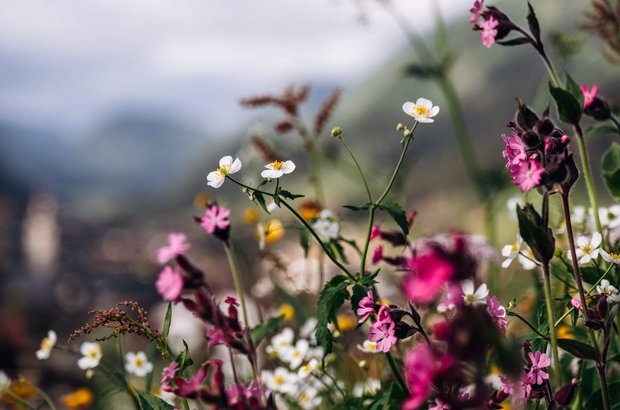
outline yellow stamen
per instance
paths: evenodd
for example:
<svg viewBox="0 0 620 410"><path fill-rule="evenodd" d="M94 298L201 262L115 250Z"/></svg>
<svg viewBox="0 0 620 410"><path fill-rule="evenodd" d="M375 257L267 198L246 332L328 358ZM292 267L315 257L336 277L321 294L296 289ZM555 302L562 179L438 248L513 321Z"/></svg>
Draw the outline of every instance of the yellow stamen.
<svg viewBox="0 0 620 410"><path fill-rule="evenodd" d="M275 376L274 380L277 385L283 384L285 382L285 378L282 376L278 376L280 375L276 376Z"/></svg>
<svg viewBox="0 0 620 410"><path fill-rule="evenodd" d="M47 337L46 337L41 341L40 348L42 350L48 350L52 348L53 346L53 344L51 340Z"/></svg>
<svg viewBox="0 0 620 410"><path fill-rule="evenodd" d="M414 114L417 116L428 116L430 112L430 110L424 106L422 105L416 105L414 108Z"/></svg>
<svg viewBox="0 0 620 410"><path fill-rule="evenodd" d="M284 162L282 161L274 161L271 165L274 170L280 170L282 167Z"/></svg>

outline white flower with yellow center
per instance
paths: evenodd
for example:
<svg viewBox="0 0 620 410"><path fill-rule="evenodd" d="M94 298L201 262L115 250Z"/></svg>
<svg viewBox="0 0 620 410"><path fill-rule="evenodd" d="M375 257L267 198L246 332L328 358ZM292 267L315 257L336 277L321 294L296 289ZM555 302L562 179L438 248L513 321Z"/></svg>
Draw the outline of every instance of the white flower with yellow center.
<svg viewBox="0 0 620 410"><path fill-rule="evenodd" d="M466 304L470 304L477 305L486 304L486 299L489 293L488 289L486 284L482 284L476 289L473 281L468 279L461 282L461 285L463 293L463 299Z"/></svg>
<svg viewBox="0 0 620 410"><path fill-rule="evenodd" d="M125 369L129 374L133 374L139 377L144 377L153 370L153 364L149 362L147 357L144 352L141 351L136 353L128 352L125 356Z"/></svg>
<svg viewBox="0 0 620 410"><path fill-rule="evenodd" d="M581 236L577 238L577 247L575 252L578 259L578 263L581 265L586 264L595 259L598 258L600 250L599 247L602 241L602 237L599 232L595 232L590 239L585 236ZM570 255L570 251L568 251L569 257Z"/></svg>
<svg viewBox="0 0 620 410"><path fill-rule="evenodd" d="M314 317L309 317L304 324L300 329L300 336L303 338L309 339L314 342L314 333L317 323L317 319Z"/></svg>
<svg viewBox="0 0 620 410"><path fill-rule="evenodd" d="M440 109L438 106L433 106L433 103L431 101L424 98L418 98L416 103L410 102L405 102L402 107L404 111L407 115L411 116L417 121L421 123L431 123L435 121L431 118L436 116Z"/></svg>
<svg viewBox="0 0 620 410"><path fill-rule="evenodd" d="M607 279L603 279L600 283L596 288L597 292L601 295L607 295L607 303L615 303L620 302L620 295L618 289L612 285Z"/></svg>
<svg viewBox="0 0 620 410"><path fill-rule="evenodd" d="M293 161L288 160L286 161L275 161L265 166L266 170L261 171L261 176L264 178L275 179L279 178L285 174L289 174L294 171L296 167Z"/></svg>
<svg viewBox="0 0 620 410"><path fill-rule="evenodd" d="M237 172L241 169L242 165L241 161L237 158L233 161L232 156L226 156L221 158L219 162L219 166L217 170L210 172L207 176L207 185L211 186L215 188L219 188L224 182L227 175L233 174Z"/></svg>
<svg viewBox="0 0 620 410"><path fill-rule="evenodd" d="M303 409L316 409L320 407L321 403L321 398L318 394L318 392L315 388L311 387L306 387L297 395L296 399L296 403Z"/></svg>
<svg viewBox="0 0 620 410"><path fill-rule="evenodd" d="M377 347L377 342L373 342L369 340L365 340L360 346L358 343L357 348L360 350L366 353L381 353L381 352Z"/></svg>
<svg viewBox="0 0 620 410"><path fill-rule="evenodd" d="M340 226L335 216L332 211L326 209L321 211L319 215L317 220L311 225L313 229L321 239L324 242L328 242L337 239L339 236Z"/></svg>
<svg viewBox="0 0 620 410"><path fill-rule="evenodd" d="M368 378L365 383L359 383L354 386L353 393L353 397L361 397L365 395L370 395L368 396L376 395L379 391L381 387L381 382L376 379Z"/></svg>
<svg viewBox="0 0 620 410"><path fill-rule="evenodd" d="M501 266L504 268L508 268L514 259L520 254L522 239L518 234L516 237L516 241L511 244L505 245L502 249L501 253L506 259L503 261Z"/></svg>
<svg viewBox="0 0 620 410"><path fill-rule="evenodd" d="M40 344L40 349L35 352L37 359L41 360L45 360L49 358L52 350L57 341L57 337L56 333L51 329L48 333L47 337L43 338Z"/></svg>
<svg viewBox="0 0 620 410"><path fill-rule="evenodd" d="M296 386L298 379L296 374L288 371L285 367L278 367L272 372L267 370L261 371L261 377L267 388L273 391L284 394L296 394Z"/></svg>
<svg viewBox="0 0 620 410"><path fill-rule="evenodd" d="M85 342L80 346L80 352L83 356L78 361L78 365L80 369L85 370L95 368L99 365L102 357L102 351L99 343Z"/></svg>
<svg viewBox="0 0 620 410"><path fill-rule="evenodd" d="M609 252L609 253L601 249L600 252L601 256L606 262L620 265L620 253Z"/></svg>
<svg viewBox="0 0 620 410"><path fill-rule="evenodd" d="M298 371L298 375L299 379L304 379L308 376L313 372L318 369L319 365L319 361L318 360L313 358L308 362L302 366L300 368Z"/></svg>
<svg viewBox="0 0 620 410"><path fill-rule="evenodd" d="M290 328L284 328L281 332L275 335L271 340L271 344L266 347L266 350L269 355L273 357L278 356L280 350L292 345L294 338L294 331Z"/></svg>
<svg viewBox="0 0 620 410"><path fill-rule="evenodd" d="M304 339L300 339L294 346L290 346L282 348L278 352L278 357L283 361L289 364L291 369L296 369L302 364L306 357L308 353L309 349L309 345L308 341Z"/></svg>

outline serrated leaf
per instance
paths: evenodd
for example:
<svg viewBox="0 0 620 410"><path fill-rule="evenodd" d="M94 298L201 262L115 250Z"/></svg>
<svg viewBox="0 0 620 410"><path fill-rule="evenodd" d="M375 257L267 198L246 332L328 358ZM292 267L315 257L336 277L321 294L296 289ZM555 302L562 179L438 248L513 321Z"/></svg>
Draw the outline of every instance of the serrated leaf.
<svg viewBox="0 0 620 410"><path fill-rule="evenodd" d="M342 207L355 211L360 211L369 209L372 205L372 203L368 202L359 206L351 205L345 205Z"/></svg>
<svg viewBox="0 0 620 410"><path fill-rule="evenodd" d="M401 229L406 238L409 233L409 226L406 213L398 203L388 201L384 201L379 205L379 209L387 212L393 219Z"/></svg>
<svg viewBox="0 0 620 410"><path fill-rule="evenodd" d="M558 347L570 353L574 356L579 358L596 361L600 359L599 351L592 346L573 339L568 339L558 338L557 341Z"/></svg>
<svg viewBox="0 0 620 410"><path fill-rule="evenodd" d="M315 331L315 337L318 345L323 347L324 351L324 357L333 351L333 338L331 333L327 326L331 322L336 322L336 315L338 310L344 303L348 296L346 289L348 285L347 276L339 275L334 277L328 282L320 293L317 303L317 323Z"/></svg>
<svg viewBox="0 0 620 410"><path fill-rule="evenodd" d="M175 408L169 404L158 397L152 395L148 393L142 391L134 387L134 391L137 393L140 410L172 410Z"/></svg>
<svg viewBox="0 0 620 410"><path fill-rule="evenodd" d="M519 37L512 39L508 40L504 40L496 41L497 44L504 46L515 46L532 43L530 39L526 37Z"/></svg>
<svg viewBox="0 0 620 410"><path fill-rule="evenodd" d="M336 241L331 240L328 244L328 248L332 253L333 256L340 261L346 264L348 264L348 260L344 252L342 245Z"/></svg>
<svg viewBox="0 0 620 410"><path fill-rule="evenodd" d="M309 231L305 228L303 228L299 230L299 238L300 244L302 248L304 251L304 258L307 258L309 250L310 243L309 240Z"/></svg>
<svg viewBox="0 0 620 410"><path fill-rule="evenodd" d="M537 17L531 4L528 1L528 12L527 19L530 30L531 33L538 43L540 43L540 26Z"/></svg>
<svg viewBox="0 0 620 410"><path fill-rule="evenodd" d="M574 96L570 92L558 87L554 87L550 82L549 89L551 94L557 106L560 119L565 122L574 125L579 123L582 115L582 106Z"/></svg>
<svg viewBox="0 0 620 410"><path fill-rule="evenodd" d="M532 205L528 203L524 208L517 206L517 214L520 234L524 241L529 245L536 260L542 263L550 261L553 256L555 248L555 241L552 232L548 227L546 230L542 223L542 219Z"/></svg>
<svg viewBox="0 0 620 410"><path fill-rule="evenodd" d="M253 195L253 199L255 203L257 203L267 214L271 214L267 208L265 200L263 194L257 191L254 191Z"/></svg>
<svg viewBox="0 0 620 410"><path fill-rule="evenodd" d="M279 209L281 206L281 200L278 194L274 194L273 197L274 202Z"/></svg>
<svg viewBox="0 0 620 410"><path fill-rule="evenodd" d="M602 175L607 188L616 201L620 201L620 145L614 142L610 148L605 153L602 159Z"/></svg>
<svg viewBox="0 0 620 410"><path fill-rule="evenodd" d="M256 346L258 346L264 338L271 334L278 332L281 329L284 322L284 315L280 315L275 317L270 318L265 322L254 327L250 331L253 343Z"/></svg>

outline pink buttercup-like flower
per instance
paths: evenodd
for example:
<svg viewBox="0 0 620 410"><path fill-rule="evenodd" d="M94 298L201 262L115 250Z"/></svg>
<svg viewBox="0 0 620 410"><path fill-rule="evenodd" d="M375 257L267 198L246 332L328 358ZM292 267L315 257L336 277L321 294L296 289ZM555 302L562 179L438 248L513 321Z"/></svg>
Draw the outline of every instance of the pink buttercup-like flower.
<svg viewBox="0 0 620 410"><path fill-rule="evenodd" d="M362 317L359 319L359 323L365 322L374 312L374 308L375 304L372 291L368 291L368 295L360 300L358 309L356 310L356 314Z"/></svg>
<svg viewBox="0 0 620 410"><path fill-rule="evenodd" d="M498 32L496 28L500 24L497 20L490 16L489 19L484 21L480 23L481 33L481 38L483 45L489 48L495 43L495 39Z"/></svg>
<svg viewBox="0 0 620 410"><path fill-rule="evenodd" d="M507 325L506 312L505 308L501 305L495 296L491 296L486 298L487 306L487 310L493 321L502 334L505 332Z"/></svg>
<svg viewBox="0 0 620 410"><path fill-rule="evenodd" d="M221 207L215 204L206 209L204 216L200 220L200 226L208 233L212 234L218 229L222 230L227 228L230 224L230 221L228 219L230 212L227 208Z"/></svg>
<svg viewBox="0 0 620 410"><path fill-rule="evenodd" d="M551 362L547 354L543 353L539 351L534 352L536 353L529 352L528 356L531 362L531 368L527 376L530 384L542 384L545 380L549 379L549 374L544 371L543 369L549 366Z"/></svg>
<svg viewBox="0 0 620 410"><path fill-rule="evenodd" d="M225 344L225 335L222 329L213 327L215 328L212 328L208 329L206 334L209 339L208 346L213 346L221 344Z"/></svg>
<svg viewBox="0 0 620 410"><path fill-rule="evenodd" d="M164 300L176 302L180 299L184 284L181 273L177 270L167 265L160 273L156 283L156 288L158 292Z"/></svg>
<svg viewBox="0 0 620 410"><path fill-rule="evenodd" d="M181 233L171 233L168 237L168 245L162 247L157 250L156 255L158 262L162 264L166 263L177 256L182 254L186 252L191 246L186 242L187 238L185 234Z"/></svg>
<svg viewBox="0 0 620 410"><path fill-rule="evenodd" d="M511 168L512 183L519 186L520 190L523 192L527 192L539 185L544 169L539 162L531 157L529 160Z"/></svg>
<svg viewBox="0 0 620 410"><path fill-rule="evenodd" d="M482 11L483 5L483 0L476 0L473 5L469 11L472 15L470 19L470 23L476 23L479 19Z"/></svg>
<svg viewBox="0 0 620 410"><path fill-rule="evenodd" d="M455 269L453 265L438 254L437 252L432 251L422 255L413 257L407 260L405 268L410 272L403 278L402 287L407 298L417 303L429 303L435 300L436 297L443 287L454 275Z"/></svg>
<svg viewBox="0 0 620 410"><path fill-rule="evenodd" d="M370 327L368 340L372 342L377 342L377 350L382 351L386 353L390 351L391 347L398 341L395 335L395 325L389 314L389 310L386 306L382 306L378 314L378 320Z"/></svg>
<svg viewBox="0 0 620 410"><path fill-rule="evenodd" d="M581 87L580 87L584 97L584 101L583 105L584 109L589 107L592 103L598 92L598 87L595 83L590 90L586 85L581 85Z"/></svg>
<svg viewBox="0 0 620 410"><path fill-rule="evenodd" d="M508 160L506 167L507 169L520 164L528 159L526 152L526 148L523 142L519 136L515 132L510 136L505 135L507 134L502 134L502 138L506 144L506 147L504 151L502 151L502 156Z"/></svg>

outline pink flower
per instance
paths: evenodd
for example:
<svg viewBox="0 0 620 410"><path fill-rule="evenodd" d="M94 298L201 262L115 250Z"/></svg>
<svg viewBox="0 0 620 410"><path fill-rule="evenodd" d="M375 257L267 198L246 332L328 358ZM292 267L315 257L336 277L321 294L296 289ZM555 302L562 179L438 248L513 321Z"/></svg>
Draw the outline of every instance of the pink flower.
<svg viewBox="0 0 620 410"><path fill-rule="evenodd" d="M207 233L213 234L217 229L221 230L225 229L230 226L230 221L228 219L230 212L227 208L221 207L215 204L214 204L207 208L204 215L200 220L200 225Z"/></svg>
<svg viewBox="0 0 620 410"><path fill-rule="evenodd" d="M507 325L506 312L505 308L501 305L495 296L491 296L486 298L487 306L487 310L493 321L502 334L505 332Z"/></svg>
<svg viewBox="0 0 620 410"><path fill-rule="evenodd" d="M169 385L169 383L174 377L179 369L179 366L177 362L172 362L169 366L163 369L162 374L162 381L161 379L162 390L169 392L173 389Z"/></svg>
<svg viewBox="0 0 620 410"><path fill-rule="evenodd" d="M180 300L184 284L181 273L177 270L167 265L160 273L156 283L156 288L158 292L164 300L176 302L176 301Z"/></svg>
<svg viewBox="0 0 620 410"><path fill-rule="evenodd" d="M570 141L570 137L568 135L564 134L565 135L562 135L561 139L561 143L564 145L568 144Z"/></svg>
<svg viewBox="0 0 620 410"><path fill-rule="evenodd" d="M407 298L417 303L429 303L435 300L437 295L445 284L451 279L454 274L455 270L454 266L435 251L431 251L422 255L413 257L406 261L406 268L409 272L402 282L403 291Z"/></svg>
<svg viewBox="0 0 620 410"><path fill-rule="evenodd" d="M207 367L203 366L194 376L186 380L180 377L175 377L174 382L177 387L174 391L175 394L181 397L187 397L192 398L197 397L199 390L207 374Z"/></svg>
<svg viewBox="0 0 620 410"><path fill-rule="evenodd" d="M451 409L451 407L440 399L439 398L435 398L434 403L434 405L433 406L428 408L428 410L447 410ZM433 404L433 403L429 403L432 404Z"/></svg>
<svg viewBox="0 0 620 410"><path fill-rule="evenodd" d="M508 160L506 167L507 168L518 165L527 160L526 148L523 142L519 136L515 132L510 136L505 135L507 134L502 134L502 138L506 144L506 147L504 151L502 151L502 156Z"/></svg>
<svg viewBox="0 0 620 410"><path fill-rule="evenodd" d="M374 265L378 264L383 258L383 247L381 246L379 246L374 250L371 262Z"/></svg>
<svg viewBox="0 0 620 410"><path fill-rule="evenodd" d="M164 264L175 257L184 253L190 248L190 245L186 242L187 238L185 234L181 233L171 233L168 237L168 245L162 247L157 250L156 255L157 259L159 263Z"/></svg>
<svg viewBox="0 0 620 410"><path fill-rule="evenodd" d="M369 290L367 296L361 299L358 309L356 310L356 314L361 317L358 322L361 323L365 322L374 312L374 307L375 305L372 291Z"/></svg>
<svg viewBox="0 0 620 410"><path fill-rule="evenodd" d="M405 361L405 375L410 394L409 398L403 403L402 410L414 410L420 407L425 401L433 379L438 369L437 361L433 350L425 343L421 343L408 352Z"/></svg>
<svg viewBox="0 0 620 410"><path fill-rule="evenodd" d="M531 368L528 374L527 373L527 378L530 384L543 384L544 380L549 379L549 374L544 371L543 369L549 366L551 362L549 358L546 354L539 351L534 352L536 353L529 352L528 356L531 362Z"/></svg>
<svg viewBox="0 0 620 410"><path fill-rule="evenodd" d="M508 396L512 395L514 389L513 388L514 383L504 375L500 375L499 377L500 381L502 384L499 390L501 392Z"/></svg>
<svg viewBox="0 0 620 410"><path fill-rule="evenodd" d="M226 343L224 331L222 329L213 327L207 330L207 334L206 334L209 339L208 346L213 346L217 345L224 344Z"/></svg>
<svg viewBox="0 0 620 410"><path fill-rule="evenodd" d="M524 162L511 168L512 183L519 186L520 190L523 192L528 192L540 183L542 174L544 173L544 169L538 161L532 158L531 158L526 162Z"/></svg>
<svg viewBox="0 0 620 410"><path fill-rule="evenodd" d="M581 85L581 87L580 87L584 97L584 103L583 105L584 109L590 106L594 100L598 91L598 87L595 83L589 91L588 87L585 85Z"/></svg>
<svg viewBox="0 0 620 410"><path fill-rule="evenodd" d="M381 231L379 226L377 225L373 225L371 229L370 238L370 240L377 239L381 239Z"/></svg>
<svg viewBox="0 0 620 410"><path fill-rule="evenodd" d="M377 342L377 349L386 353L390 351L391 347L398 341L395 335L395 325L389 314L389 310L386 306L382 306L379 311L377 321L371 326L368 339L372 342Z"/></svg>
<svg viewBox="0 0 620 410"><path fill-rule="evenodd" d="M578 299L574 298L572 298L571 301L571 305L576 309L581 309L582 305L580 301Z"/></svg>
<svg viewBox="0 0 620 410"><path fill-rule="evenodd" d="M476 23L479 19L482 11L483 5L483 1L485 0L476 0L473 5L469 11L472 15L470 19L470 23Z"/></svg>
<svg viewBox="0 0 620 410"><path fill-rule="evenodd" d="M490 18L480 23L481 33L481 38L483 45L489 48L495 43L495 38L498 32L496 28L500 23L492 17L488 17Z"/></svg>

